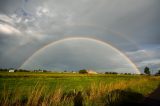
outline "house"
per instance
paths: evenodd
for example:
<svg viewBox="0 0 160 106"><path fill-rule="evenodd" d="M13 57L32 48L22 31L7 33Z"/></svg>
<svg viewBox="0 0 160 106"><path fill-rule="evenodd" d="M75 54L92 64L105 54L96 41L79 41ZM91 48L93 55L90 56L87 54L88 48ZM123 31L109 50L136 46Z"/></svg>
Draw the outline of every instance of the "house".
<svg viewBox="0 0 160 106"><path fill-rule="evenodd" d="M87 70L87 73L90 74L96 74L98 73L92 70Z"/></svg>
<svg viewBox="0 0 160 106"><path fill-rule="evenodd" d="M10 68L9 72L15 72L15 70L11 69Z"/></svg>
<svg viewBox="0 0 160 106"><path fill-rule="evenodd" d="M72 71L72 73L77 73L74 71Z"/></svg>

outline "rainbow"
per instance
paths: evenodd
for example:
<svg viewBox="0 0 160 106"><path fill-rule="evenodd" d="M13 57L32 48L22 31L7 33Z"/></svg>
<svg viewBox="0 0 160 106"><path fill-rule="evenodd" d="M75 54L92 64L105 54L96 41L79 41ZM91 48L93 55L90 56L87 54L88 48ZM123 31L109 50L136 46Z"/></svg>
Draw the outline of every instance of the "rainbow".
<svg viewBox="0 0 160 106"><path fill-rule="evenodd" d="M140 72L136 65L123 53L119 50L108 43L94 38L82 37L67 37L69 38L65 38L60 40L54 41L44 46L31 55L19 68L20 69L26 64L28 64L26 63L32 59L32 58L40 53L42 53L40 52L44 50L48 47L51 46L56 45L65 41L76 40L85 40L94 41L101 44L109 47L120 55L125 59L126 59L127 62L134 68L136 73L139 74L140 74Z"/></svg>

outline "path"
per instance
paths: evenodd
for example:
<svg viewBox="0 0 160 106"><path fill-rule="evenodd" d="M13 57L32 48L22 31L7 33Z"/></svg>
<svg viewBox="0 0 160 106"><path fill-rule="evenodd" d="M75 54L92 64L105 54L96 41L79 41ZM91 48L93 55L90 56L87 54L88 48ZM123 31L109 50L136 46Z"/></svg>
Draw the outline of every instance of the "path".
<svg viewBox="0 0 160 106"><path fill-rule="evenodd" d="M158 88L147 97L144 99L143 103L147 106L160 106L160 86L159 84Z"/></svg>

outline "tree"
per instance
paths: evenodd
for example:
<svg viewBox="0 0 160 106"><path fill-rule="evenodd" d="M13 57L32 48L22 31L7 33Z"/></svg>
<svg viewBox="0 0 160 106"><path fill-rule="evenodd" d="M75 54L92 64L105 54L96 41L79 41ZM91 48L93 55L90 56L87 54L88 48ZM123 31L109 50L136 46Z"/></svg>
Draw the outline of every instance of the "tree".
<svg viewBox="0 0 160 106"><path fill-rule="evenodd" d="M144 69L144 73L150 75L150 71L149 67L145 67Z"/></svg>
<svg viewBox="0 0 160 106"><path fill-rule="evenodd" d="M158 72L156 74L160 75L160 70L158 70Z"/></svg>
<svg viewBox="0 0 160 106"><path fill-rule="evenodd" d="M81 74L83 74L87 73L87 70L83 69L81 70L79 70L80 75Z"/></svg>

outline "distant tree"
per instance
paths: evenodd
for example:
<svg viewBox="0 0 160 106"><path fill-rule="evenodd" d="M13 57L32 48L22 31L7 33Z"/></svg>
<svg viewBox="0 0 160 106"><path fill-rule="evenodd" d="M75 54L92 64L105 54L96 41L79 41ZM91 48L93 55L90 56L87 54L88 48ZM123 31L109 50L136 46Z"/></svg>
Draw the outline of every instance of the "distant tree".
<svg viewBox="0 0 160 106"><path fill-rule="evenodd" d="M87 73L87 70L83 69L81 70L79 70L80 75L81 74L83 74Z"/></svg>
<svg viewBox="0 0 160 106"><path fill-rule="evenodd" d="M116 72L112 72L112 74L119 74Z"/></svg>
<svg viewBox="0 0 160 106"><path fill-rule="evenodd" d="M128 73L128 75L133 75L130 73Z"/></svg>
<svg viewBox="0 0 160 106"><path fill-rule="evenodd" d="M127 73L123 73L126 75L127 75Z"/></svg>
<svg viewBox="0 0 160 106"><path fill-rule="evenodd" d="M109 72L105 72L105 74L109 74Z"/></svg>
<svg viewBox="0 0 160 106"><path fill-rule="evenodd" d="M105 72L105 74L119 74L116 72Z"/></svg>
<svg viewBox="0 0 160 106"><path fill-rule="evenodd" d="M160 75L160 70L158 70L158 73L157 71L156 75Z"/></svg>
<svg viewBox="0 0 160 106"><path fill-rule="evenodd" d="M48 70L43 70L43 72L48 72Z"/></svg>
<svg viewBox="0 0 160 106"><path fill-rule="evenodd" d="M150 75L150 71L149 67L145 67L144 69L144 73Z"/></svg>
<svg viewBox="0 0 160 106"><path fill-rule="evenodd" d="M4 72L8 72L10 70L8 69L0 69L0 71Z"/></svg>

